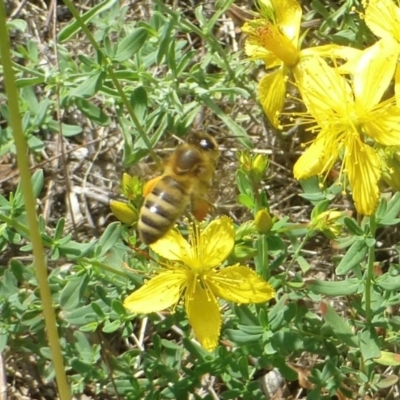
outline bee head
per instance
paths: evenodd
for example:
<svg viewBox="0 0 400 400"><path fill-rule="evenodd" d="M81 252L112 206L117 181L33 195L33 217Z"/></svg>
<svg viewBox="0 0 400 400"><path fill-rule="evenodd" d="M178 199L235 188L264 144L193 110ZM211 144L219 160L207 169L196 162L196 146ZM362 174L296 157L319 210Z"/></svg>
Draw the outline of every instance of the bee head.
<svg viewBox="0 0 400 400"><path fill-rule="evenodd" d="M216 151L218 150L218 146L214 138L208 134L207 133L195 132L197 133L192 133L188 138L187 143L191 144L203 150L208 151Z"/></svg>

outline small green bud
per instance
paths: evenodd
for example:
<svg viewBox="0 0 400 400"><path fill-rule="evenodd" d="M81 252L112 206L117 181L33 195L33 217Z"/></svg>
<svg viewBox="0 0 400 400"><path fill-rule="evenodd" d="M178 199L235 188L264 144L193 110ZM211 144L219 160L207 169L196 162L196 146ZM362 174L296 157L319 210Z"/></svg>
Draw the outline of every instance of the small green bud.
<svg viewBox="0 0 400 400"><path fill-rule="evenodd" d="M259 184L263 178L266 172L269 162L268 158L262 154L256 154L258 155L251 154L247 151L243 152L240 152L238 156L240 168L245 172L254 184Z"/></svg>
<svg viewBox="0 0 400 400"><path fill-rule="evenodd" d="M135 203L138 203L142 196L143 186L143 182L136 176L131 176L124 172L121 182L121 191L124 196L128 199Z"/></svg>
<svg viewBox="0 0 400 400"><path fill-rule="evenodd" d="M321 231L328 239L333 239L339 236L341 230L342 224L338 223L338 219L342 217L342 213L340 211L332 210L328 210L321 213L311 220L310 225L311 229Z"/></svg>
<svg viewBox="0 0 400 400"><path fill-rule="evenodd" d="M234 249L230 257L236 262L243 262L250 259L254 258L257 254L258 250L251 246L244 244L239 244L235 245Z"/></svg>

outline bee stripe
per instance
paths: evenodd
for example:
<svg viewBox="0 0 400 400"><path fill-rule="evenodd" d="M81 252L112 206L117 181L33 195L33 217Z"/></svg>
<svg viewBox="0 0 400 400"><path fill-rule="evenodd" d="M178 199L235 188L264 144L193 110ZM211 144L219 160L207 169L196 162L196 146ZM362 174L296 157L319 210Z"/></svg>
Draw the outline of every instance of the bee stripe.
<svg viewBox="0 0 400 400"><path fill-rule="evenodd" d="M155 186L147 196L142 207L138 226L141 238L143 242L150 244L162 237L171 228L187 206L189 202L189 196L186 189L176 180L169 176L164 176Z"/></svg>
<svg viewBox="0 0 400 400"><path fill-rule="evenodd" d="M161 217L168 219L168 211L160 207L159 206L156 201L153 200L149 198L145 201L144 207L149 210L149 212L158 214Z"/></svg>

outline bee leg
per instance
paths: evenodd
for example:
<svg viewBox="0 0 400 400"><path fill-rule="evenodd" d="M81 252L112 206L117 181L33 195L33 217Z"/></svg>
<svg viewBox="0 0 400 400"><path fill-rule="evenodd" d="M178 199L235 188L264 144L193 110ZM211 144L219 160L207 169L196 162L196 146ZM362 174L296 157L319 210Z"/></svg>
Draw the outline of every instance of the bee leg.
<svg viewBox="0 0 400 400"><path fill-rule="evenodd" d="M214 207L209 201L204 198L201 197L191 198L191 207L192 213L196 219L196 220L201 221L206 217L210 209Z"/></svg>
<svg viewBox="0 0 400 400"><path fill-rule="evenodd" d="M143 188L143 196L145 197L150 193L151 193L156 184L160 181L163 176L161 175L160 175L146 182Z"/></svg>

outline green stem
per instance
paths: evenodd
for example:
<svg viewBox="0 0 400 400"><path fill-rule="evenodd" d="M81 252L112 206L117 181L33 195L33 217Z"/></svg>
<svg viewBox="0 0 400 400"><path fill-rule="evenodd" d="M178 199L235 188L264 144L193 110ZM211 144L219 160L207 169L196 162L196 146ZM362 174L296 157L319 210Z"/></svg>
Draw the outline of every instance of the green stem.
<svg viewBox="0 0 400 400"><path fill-rule="evenodd" d="M372 313L371 300L372 284L374 272L375 252L375 246L373 245L369 247L368 256L366 276L365 283L365 302L366 324L370 328L372 324ZM375 238L376 226L375 221L375 217L373 214L370 218L370 224L371 236Z"/></svg>
<svg viewBox="0 0 400 400"><path fill-rule="evenodd" d="M306 244L309 237L309 236L310 235L306 234L301 242L296 249L294 254L287 266L285 273L286 276L296 260L300 254L300 253L304 246Z"/></svg>
<svg viewBox="0 0 400 400"><path fill-rule="evenodd" d="M57 325L54 310L52 304L52 298L50 288L48 283L47 266L38 223L35 205L36 203L31 184L31 179L28 161L28 149L22 126L20 115L18 93L15 81L15 77L11 59L9 37L6 22L6 17L4 0L0 0L0 52L3 69L5 89L7 97L10 118L9 122L13 132L17 154L17 159L21 183L21 187L24 199L28 225L32 244L34 260L37 278L39 286L42 305L48 339L55 371L59 394L61 400L71 400L71 395L70 390L66 376L57 329Z"/></svg>
<svg viewBox="0 0 400 400"><path fill-rule="evenodd" d="M265 235L261 234L259 238L257 240L257 247L258 253L256 257L256 270L261 277L268 281L270 277L269 269L268 246L267 238Z"/></svg>

